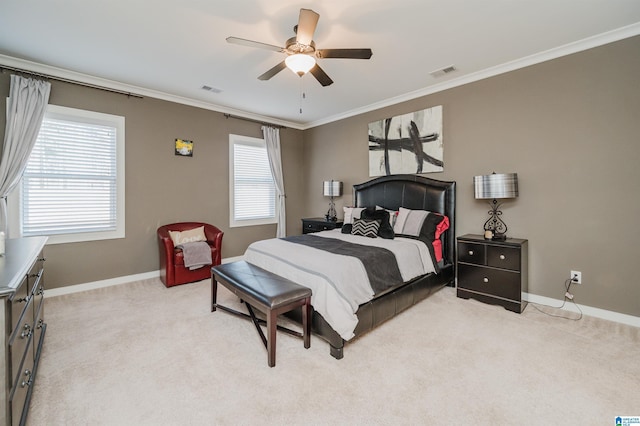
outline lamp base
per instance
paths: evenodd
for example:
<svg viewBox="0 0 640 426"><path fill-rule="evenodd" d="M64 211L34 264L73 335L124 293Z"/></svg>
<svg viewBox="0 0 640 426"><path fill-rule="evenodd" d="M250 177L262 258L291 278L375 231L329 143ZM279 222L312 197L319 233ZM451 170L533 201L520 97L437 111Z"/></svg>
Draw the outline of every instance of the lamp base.
<svg viewBox="0 0 640 426"><path fill-rule="evenodd" d="M494 198L493 201L488 203L492 209L488 212L490 216L488 220L484 224L485 235L485 239L490 239L494 241L505 241L506 239L507 226L505 222L501 220L502 211L498 210L501 204Z"/></svg>
<svg viewBox="0 0 640 426"><path fill-rule="evenodd" d="M330 198L329 209L325 217L327 221L337 221L337 212L335 208L335 204L333 198L333 197Z"/></svg>

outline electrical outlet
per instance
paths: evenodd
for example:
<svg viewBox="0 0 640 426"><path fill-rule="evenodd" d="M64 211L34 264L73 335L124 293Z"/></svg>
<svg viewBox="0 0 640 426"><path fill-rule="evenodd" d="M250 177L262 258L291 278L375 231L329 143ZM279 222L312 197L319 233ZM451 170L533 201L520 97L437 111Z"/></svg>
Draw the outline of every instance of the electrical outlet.
<svg viewBox="0 0 640 426"><path fill-rule="evenodd" d="M574 270L570 271L570 276L574 284L582 284L582 278L581 271L572 271Z"/></svg>

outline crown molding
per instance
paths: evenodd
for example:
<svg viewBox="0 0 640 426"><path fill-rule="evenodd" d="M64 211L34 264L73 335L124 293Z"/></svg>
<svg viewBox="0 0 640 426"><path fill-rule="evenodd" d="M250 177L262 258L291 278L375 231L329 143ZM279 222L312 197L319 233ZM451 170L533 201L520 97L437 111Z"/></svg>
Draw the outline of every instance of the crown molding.
<svg viewBox="0 0 640 426"><path fill-rule="evenodd" d="M27 72L60 79L96 87L108 89L136 96L153 98L186 105L200 108L234 116L300 130L304 129L301 124L248 112L215 104L175 95L142 87L119 82L73 71L0 54L0 67L16 68Z"/></svg>
<svg viewBox="0 0 640 426"><path fill-rule="evenodd" d="M256 121L270 123L298 130L304 130L341 120L460 86L561 57L632 37L640 34L640 22L522 58L492 67L438 84L433 85L338 114L327 117L316 121L304 123L293 122L256 114L219 105L136 86L55 67L12 57L0 54L0 65L22 69L26 71L50 76L129 93L133 95L145 96L241 117Z"/></svg>
<svg viewBox="0 0 640 426"><path fill-rule="evenodd" d="M343 113L305 124L304 130L344 119L418 98L502 74L533 65L590 49L635 36L640 35L640 22L634 24L551 49L499 65L492 67L438 84L429 86L415 91L410 92Z"/></svg>

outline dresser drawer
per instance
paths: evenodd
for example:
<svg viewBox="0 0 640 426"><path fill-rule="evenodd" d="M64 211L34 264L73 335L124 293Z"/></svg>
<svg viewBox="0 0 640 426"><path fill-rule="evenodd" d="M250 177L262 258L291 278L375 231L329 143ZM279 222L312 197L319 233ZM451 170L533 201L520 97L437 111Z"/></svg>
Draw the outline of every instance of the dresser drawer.
<svg viewBox="0 0 640 426"><path fill-rule="evenodd" d="M11 425L20 425L21 423L23 411L25 407L26 398L34 379L34 359L32 351L28 351L23 363L18 370L20 372L17 377L10 395L11 417Z"/></svg>
<svg viewBox="0 0 640 426"><path fill-rule="evenodd" d="M458 260L461 262L471 263L481 265L485 265L485 245L467 242L458 242Z"/></svg>
<svg viewBox="0 0 640 426"><path fill-rule="evenodd" d="M27 281L26 275L11 298L9 306L10 308L11 321L10 325L9 330L13 330L16 326L20 319L28 300L30 299L30 293L31 289Z"/></svg>
<svg viewBox="0 0 640 426"><path fill-rule="evenodd" d="M487 246L487 265L494 267L512 270L516 271L520 271L520 254L521 252L519 248L504 247L496 246Z"/></svg>
<svg viewBox="0 0 640 426"><path fill-rule="evenodd" d="M37 311L39 305L41 304L44 298L44 290L45 292L44 283L44 270L40 270L33 284L31 296L32 300L33 298L34 307Z"/></svg>
<svg viewBox="0 0 640 426"><path fill-rule="evenodd" d="M521 297L520 274L516 272L460 264L459 267L458 287L507 299L519 301Z"/></svg>
<svg viewBox="0 0 640 426"><path fill-rule="evenodd" d="M34 303L34 321L33 342L34 354L39 348L39 346L44 327L44 301L42 298L39 303ZM34 302L36 301L34 298Z"/></svg>
<svg viewBox="0 0 640 426"><path fill-rule="evenodd" d="M28 303L19 322L12 332L9 341L9 349L11 366L11 370L14 374L18 373L18 367L21 363L26 352L34 332L34 316L32 299L29 299ZM16 377L12 377L12 383L15 378Z"/></svg>

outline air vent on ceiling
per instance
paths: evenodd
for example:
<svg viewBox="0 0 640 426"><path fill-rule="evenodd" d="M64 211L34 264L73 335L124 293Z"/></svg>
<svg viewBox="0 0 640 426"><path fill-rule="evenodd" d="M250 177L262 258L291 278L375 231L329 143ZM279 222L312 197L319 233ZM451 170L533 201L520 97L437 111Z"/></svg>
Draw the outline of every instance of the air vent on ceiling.
<svg viewBox="0 0 640 426"><path fill-rule="evenodd" d="M457 68L453 65L452 65L430 72L430 74L434 77L440 77L447 74L451 73L457 70Z"/></svg>
<svg viewBox="0 0 640 426"><path fill-rule="evenodd" d="M222 92L222 90L217 88L205 85L203 85L202 88L204 90L212 92L217 94Z"/></svg>

